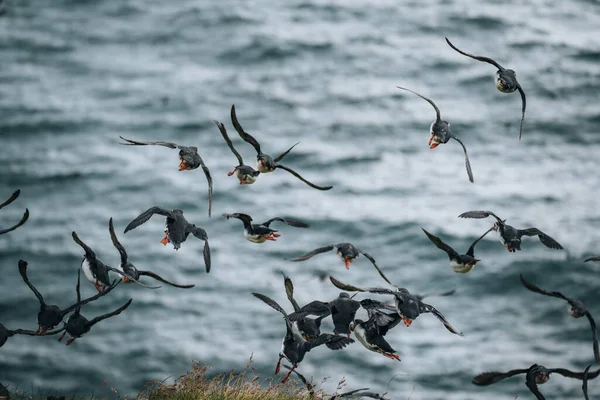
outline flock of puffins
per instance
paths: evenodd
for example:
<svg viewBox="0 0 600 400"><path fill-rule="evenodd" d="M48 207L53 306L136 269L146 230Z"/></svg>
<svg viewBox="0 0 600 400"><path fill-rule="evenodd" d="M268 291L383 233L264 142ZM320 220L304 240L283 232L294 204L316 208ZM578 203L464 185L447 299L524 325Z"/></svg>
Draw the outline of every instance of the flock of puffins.
<svg viewBox="0 0 600 400"><path fill-rule="evenodd" d="M343 291L332 301L313 301L301 307L293 297L294 288L291 279L284 275L284 288L295 312L288 314L275 300L259 293L251 294L282 314L285 324L285 334L275 372L279 374L282 359L286 359L292 366L284 366L288 371L281 382L286 381L293 372L301 379L312 397L317 398L314 386L296 370L308 351L322 344L332 350L340 350L354 342L351 333L367 349L395 361L400 361L400 356L385 339L386 334L402 321L408 328L421 314L431 313L453 334L462 336L436 308L423 302L423 297L393 285L376 263L372 256L350 243L338 243L321 247L289 261L300 262L335 249L347 268L361 254L372 263L378 273L391 287L359 287L343 283L330 275L331 283ZM58 341L68 334L67 345L89 332L96 323L120 314L130 306L132 299L112 312L89 319L80 314L83 306L108 294L121 283L135 283L149 289L161 288L140 283L142 276L182 289L189 289L195 285L181 285L168 281L152 271L138 270L129 260L127 252L116 236L111 217L109 224L110 237L120 256L120 266L113 268L103 263L90 246L81 240L76 232L72 232L73 239L84 251L76 287L77 302L66 308L47 304L42 295L30 281L27 272L28 262L19 260L18 271L41 305L37 318L38 330L19 329L10 330L0 323L0 348L13 335L48 336L62 333ZM557 241L537 228L517 229L490 211L466 211L459 218L494 218L494 224L472 243L465 254L460 254L439 238L423 229L424 233L436 247L447 253L454 273L469 273L479 261L475 256L474 250L477 243L491 231L495 231L508 252L520 251L522 236L537 236L543 245L551 249L564 249ZM242 128L232 104L231 117L233 126L241 138L257 151L257 169L245 164L240 154L236 151L224 125L218 121L214 121L228 146L239 162L228 175L235 175L242 186L255 183L261 174L267 174L279 169L286 171L314 189L326 191L333 187L316 185L280 162L298 143L275 158L262 152L260 143ZM182 210L152 206L135 218L124 228L126 233L145 223L154 215L166 217L165 236L160 242L166 246L170 242L177 251L190 234L204 241L203 257L207 274L212 269L207 231L187 221ZM484 372L474 377L471 383L481 386L490 385L518 374L526 374L526 386L539 400L544 398L537 386L545 383L553 373L582 381L582 390L587 400L587 381L600 375L600 369L590 373L590 364L581 373L534 364L528 367L502 372ZM243 223L245 239L254 243L274 242L280 234L269 226L277 221L296 228L309 228L308 224L289 218L276 217L259 224L254 224L251 215L241 213L223 214L226 219L238 219ZM144 142L121 137L123 145L137 146L156 145L179 150L179 172L202 168L208 182L208 215L211 216L212 190L212 178L196 147L179 145L171 142ZM448 45L460 54L496 66L496 88L505 93L519 92L523 101L519 135L521 139L526 103L526 98L513 70L505 68L490 58L472 55L457 48L446 38ZM436 113L436 120L431 124L429 144L430 150L454 138L463 148L468 179L474 181L465 145L451 132L449 123L441 118L440 110L432 100L407 88L397 87L417 95L431 104ZM583 303L557 292L540 288L520 275L521 282L529 291L567 301L570 314L575 318L587 316L592 330L594 360L600 364L600 357L595 322ZM326 396L330 399L367 397L384 400L382 395L371 392L367 388ZM80 271L97 289L98 294L82 300L80 293ZM393 304L367 298L357 301L347 292L365 292L393 297ZM334 328L332 333L321 333L321 322L331 315ZM22 218L15 226L0 230L0 234L6 234L23 225L30 215L27 208ZM0 205L0 209L15 201L21 192L17 191ZM356 319L356 313L361 308L367 311L368 319ZM6 388L0 384L0 397L10 398ZM109 271L118 274L119 278L111 281ZM600 261L600 255L584 261ZM452 291L440 295L452 295Z"/></svg>

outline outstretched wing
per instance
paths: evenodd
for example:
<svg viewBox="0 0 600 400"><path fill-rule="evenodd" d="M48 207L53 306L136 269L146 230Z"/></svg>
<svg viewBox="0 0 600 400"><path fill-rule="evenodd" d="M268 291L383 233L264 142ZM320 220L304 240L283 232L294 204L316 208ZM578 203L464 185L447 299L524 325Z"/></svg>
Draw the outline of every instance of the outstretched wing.
<svg viewBox="0 0 600 400"><path fill-rule="evenodd" d="M529 282L524 278L523 274L520 274L520 279L522 284L529 290L543 295L555 297L560 298L569 302L572 302L573 300L563 295L562 293L558 292L552 292L544 290Z"/></svg>
<svg viewBox="0 0 600 400"><path fill-rule="evenodd" d="M595 261L600 261L600 256L593 256L595 257L591 257L585 260L584 261L584 262Z"/></svg>
<svg viewBox="0 0 600 400"><path fill-rule="evenodd" d="M278 162L286 156L295 146L299 144L299 142L298 142L292 146L287 150L283 153L281 154L273 160L276 164Z"/></svg>
<svg viewBox="0 0 600 400"><path fill-rule="evenodd" d="M140 225L146 222L155 214L161 215L170 218L175 219L175 214L171 211L157 206L153 206L141 214L129 223L125 229L124 233L134 229Z"/></svg>
<svg viewBox="0 0 600 400"><path fill-rule="evenodd" d="M83 248L86 254L85 255L88 260L92 260L97 258L93 250L86 244L80 240L77 234L73 230L72 235L72 237L75 242Z"/></svg>
<svg viewBox="0 0 600 400"><path fill-rule="evenodd" d="M344 336L334 335L326 333L321 333L317 338L304 343L308 350L324 344L331 350L340 350L352 343L354 343L354 340L350 338Z"/></svg>
<svg viewBox="0 0 600 400"><path fill-rule="evenodd" d="M243 140L252 145L255 149L258 155L262 154L260 145L258 141L251 135L244 131L236 116L235 105L232 105L231 110L231 117L232 123L235 129Z"/></svg>
<svg viewBox="0 0 600 400"><path fill-rule="evenodd" d="M479 219L486 218L490 216L493 216L498 222L503 223L504 221L500 219L500 218L490 211L469 211L464 213L463 213L458 216L460 218L472 218Z"/></svg>
<svg viewBox="0 0 600 400"><path fill-rule="evenodd" d="M154 279L174 287L180 288L184 288L185 289L195 287L195 284L187 285L180 285L173 283L150 271L146 271L138 270L139 274L142 276L148 276Z"/></svg>
<svg viewBox="0 0 600 400"><path fill-rule="evenodd" d="M530 369L514 369L516 370L511 370L505 373L497 372L486 372L479 374L472 379L472 383L479 386L485 386L493 384L499 382L499 381L513 376L518 374L527 373Z"/></svg>
<svg viewBox="0 0 600 400"><path fill-rule="evenodd" d="M333 188L333 186L319 186L309 181L304 178L299 174L290 168L286 166L280 164L276 164L276 168L279 168L284 170L290 173L303 182L313 188L320 190L325 191L329 190Z"/></svg>
<svg viewBox="0 0 600 400"><path fill-rule="evenodd" d="M455 140L462 146L465 158L465 162L466 170L468 175L469 181L473 183L475 181L474 180L471 167L466 148L462 141L452 134L451 137Z"/></svg>
<svg viewBox="0 0 600 400"><path fill-rule="evenodd" d="M287 297L290 302L292 305L295 311L298 311L300 308L293 296L294 288L293 284L290 278L285 275L285 273L283 273L284 279L284 285L286 292Z"/></svg>
<svg viewBox="0 0 600 400"><path fill-rule="evenodd" d="M572 378L580 380L583 380L585 372L574 372L566 369L560 368L556 368L554 369L549 369L547 370L551 373L557 373L562 375L566 377ZM593 379L597 377L600 373L600 369L599 369L594 372L590 373L588 371L588 379Z"/></svg>
<svg viewBox="0 0 600 400"><path fill-rule="evenodd" d="M105 266L108 270L116 273L128 279L129 280L134 282L140 286L151 289L157 289L161 287L163 286L149 286L141 283L135 279L133 277L126 274L122 271L115 268L109 266Z"/></svg>
<svg viewBox="0 0 600 400"><path fill-rule="evenodd" d="M367 292L380 294L384 294L395 295L396 291L384 288L373 287L365 288L361 288L351 285L345 284L331 276L330 275L330 280L333 284L335 286L342 290L349 291Z"/></svg>
<svg viewBox="0 0 600 400"><path fill-rule="evenodd" d="M215 123L219 129L228 146L233 153L236 157L238 159L239 165L243 165L243 159L233 146L233 145L231 141L223 124L215 120L214 121Z"/></svg>
<svg viewBox="0 0 600 400"><path fill-rule="evenodd" d="M542 243L547 247L553 249L559 250L564 248L555 240L538 229L536 228L528 228L526 229L517 229L517 234L520 239L523 235L528 236L533 236L537 235Z"/></svg>
<svg viewBox="0 0 600 400"><path fill-rule="evenodd" d="M20 189L19 189L14 192L13 193L6 201L1 204L0 205L0 209L10 204L15 200L17 199L20 194Z"/></svg>
<svg viewBox="0 0 600 400"><path fill-rule="evenodd" d="M390 400L377 393L371 392L365 392L370 388L362 388L358 389L352 391L346 392L333 396L330 400L341 398L361 398L365 397L372 398L378 400Z"/></svg>
<svg viewBox="0 0 600 400"><path fill-rule="evenodd" d="M358 251L366 257L373 265L376 269L380 275L385 281L391 285L392 284L388 278L387 278L383 272L377 265L373 257L368 254L369 253L364 252L361 250Z"/></svg>
<svg viewBox="0 0 600 400"><path fill-rule="evenodd" d="M63 328L56 329L45 333L43 335L39 333L34 331L21 329L17 329L12 331L9 331L9 336L14 336L12 335L18 334L32 336L48 336L57 334L65 330L64 326Z"/></svg>
<svg viewBox="0 0 600 400"><path fill-rule="evenodd" d="M173 149L181 147L175 143L171 142L158 141L154 142L146 142L138 141L127 139L121 136L118 136L127 143L121 143L119 144L126 145L157 145L171 148Z"/></svg>
<svg viewBox="0 0 600 400"><path fill-rule="evenodd" d="M263 226L268 227L273 222L277 221L282 222L288 225L299 228L308 228L311 226L310 225L303 222L292 219L279 217L275 217L275 218L270 219L262 224Z"/></svg>
<svg viewBox="0 0 600 400"><path fill-rule="evenodd" d="M421 313L428 312L429 312L436 316L444 325L448 331L455 334L460 336L464 336L464 334L463 333L456 330L443 315L443 314L429 304L421 303L420 305L420 309Z"/></svg>
<svg viewBox="0 0 600 400"><path fill-rule="evenodd" d="M23 280L32 291L38 300L42 308L46 305L43 298L41 294L33 285L28 278L27 273L27 268L28 264L27 261L21 260L19 260L18 265L19 272L22 277Z"/></svg>
<svg viewBox="0 0 600 400"><path fill-rule="evenodd" d="M535 380L535 376L533 372L533 370L537 368L537 365L533 364L535 365L531 366L527 373L526 378L526 385L529 389L536 397L539 400L545 400L545 398L541 393L538 388L538 386Z"/></svg>
<svg viewBox="0 0 600 400"><path fill-rule="evenodd" d="M210 172L208 168L205 164L200 156L198 154L198 160L203 171L206 177L208 184L208 212L209 218L211 217L212 205L213 182Z"/></svg>
<svg viewBox="0 0 600 400"><path fill-rule="evenodd" d="M334 249L334 245L329 245L327 246L321 247L309 252L302 256L291 259L288 261L303 261L309 259L314 256L323 253L330 251Z"/></svg>
<svg viewBox="0 0 600 400"><path fill-rule="evenodd" d="M264 302L268 305L282 314L287 321L287 314L283 308L274 300L267 296L259 293L254 293L254 292L251 294Z"/></svg>
<svg viewBox="0 0 600 400"><path fill-rule="evenodd" d="M415 294L413 294L413 296L420 300L422 300L427 297L434 296L440 296L440 297L453 295L456 291L456 289L452 289L445 292L435 293Z"/></svg>
<svg viewBox="0 0 600 400"><path fill-rule="evenodd" d="M120 242L119 242L114 230L114 228L113 221L112 216L109 221L109 230L111 238L113 244L117 249L120 255L121 261L121 263L126 263L128 257L125 249Z"/></svg>
<svg viewBox="0 0 600 400"><path fill-rule="evenodd" d="M105 319L118 315L123 311L129 307L133 299L129 299L129 301L119 308L112 312L94 318L86 323L86 326L90 328L95 324Z"/></svg>
<svg viewBox="0 0 600 400"><path fill-rule="evenodd" d="M430 240L432 242L440 249L444 251L448 254L448 256L455 258L459 257L459 255L455 250L445 243L438 237L430 233L424 229L422 227L422 229L427 236Z"/></svg>
<svg viewBox="0 0 600 400"><path fill-rule="evenodd" d="M332 313L331 307L328 303L316 300L302 307L295 312L289 315L290 321L299 321L303 319L309 315L320 317L324 317Z"/></svg>
<svg viewBox="0 0 600 400"><path fill-rule="evenodd" d="M199 239L204 240L204 245L203 256L205 264L206 272L209 273L211 268L211 264L210 249L208 241L208 237L205 230L192 224L188 224L186 228L186 232L192 233L195 237Z"/></svg>
<svg viewBox="0 0 600 400"><path fill-rule="evenodd" d="M436 118L437 120L441 120L441 114L439 109L435 103L430 99L416 92L409 89L403 87L397 86L397 88L410 92L418 96L432 105L436 113Z"/></svg>
<svg viewBox="0 0 600 400"><path fill-rule="evenodd" d="M526 97L524 92L522 88L518 83L517 86L517 90L519 91L522 101L522 116L520 124L520 127L519 140L521 139L525 113L526 105Z"/></svg>
<svg viewBox="0 0 600 400"><path fill-rule="evenodd" d="M0 235L3 234L10 232L18 228L24 224L28 219L29 217L29 212L27 208L21 219L17 224L9 228L2 230L0 230Z"/></svg>
<svg viewBox="0 0 600 400"><path fill-rule="evenodd" d="M593 339L593 347L594 355L596 362L600 364L600 353L599 349L597 333L596 326L595 322L589 311L585 314L588 319L591 327Z"/></svg>
<svg viewBox="0 0 600 400"><path fill-rule="evenodd" d="M502 66L492 59L487 57L477 56L465 52L459 49L453 45L447 37L446 36L446 41L449 45L452 48L459 53L479 61L486 62L493 65L500 70L505 70Z"/></svg>
<svg viewBox="0 0 600 400"><path fill-rule="evenodd" d="M472 257L474 257L474 249L477 243L482 239L490 232L495 229L492 227L489 229L482 235L472 243L467 252L466 255L468 255Z"/></svg>
<svg viewBox="0 0 600 400"><path fill-rule="evenodd" d="M102 291L88 298L78 302L72 305L65 309L61 313L63 317L75 309L106 295L109 293L117 286L122 282L120 279L115 279L112 284L107 287ZM80 269L77 273L80 274ZM78 285L79 283L79 276L78 278Z"/></svg>

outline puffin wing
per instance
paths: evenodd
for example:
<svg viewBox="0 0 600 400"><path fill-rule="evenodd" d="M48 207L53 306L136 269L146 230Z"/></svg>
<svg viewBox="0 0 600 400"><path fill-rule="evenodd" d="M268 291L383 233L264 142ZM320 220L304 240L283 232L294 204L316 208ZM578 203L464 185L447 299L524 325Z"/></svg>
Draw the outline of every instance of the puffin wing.
<svg viewBox="0 0 600 400"><path fill-rule="evenodd" d="M118 251L120 255L121 263L126 263L127 261L128 256L125 249L122 245L118 240L115 233L114 228L112 216L109 221L109 230L112 242L114 246Z"/></svg>
<svg viewBox="0 0 600 400"><path fill-rule="evenodd" d="M200 156L198 154L198 160L207 180L208 186L208 211L209 219L211 216L212 204L213 182L212 177L208 168L205 164Z"/></svg>
<svg viewBox="0 0 600 400"><path fill-rule="evenodd" d="M558 242L538 229L536 228L529 228L521 230L517 228L517 232L519 239L523 236L538 236L540 240L546 247L559 250L563 248Z"/></svg>
<svg viewBox="0 0 600 400"><path fill-rule="evenodd" d="M273 222L277 221L282 222L288 225L299 228L308 228L311 226L310 225L303 222L288 218L276 217L271 219L270 219L262 224L264 226L269 227L269 225Z"/></svg>
<svg viewBox="0 0 600 400"><path fill-rule="evenodd" d="M459 49L451 43L449 39L446 37L445 39L449 46L459 53L466 56L482 62L485 62L493 65L500 70L505 70L502 66L492 59L487 57L477 56L471 54L463 51Z"/></svg>
<svg viewBox="0 0 600 400"><path fill-rule="evenodd" d="M137 280L121 271L115 268L109 266L105 266L108 270L116 273L134 282L140 286L150 289L157 289L161 287L163 286L149 286L141 283Z"/></svg>
<svg viewBox="0 0 600 400"><path fill-rule="evenodd" d="M460 257L459 256L459 255L455 250L445 243L438 237L430 233L424 229L422 228L423 231L434 245L447 253L449 257L456 258Z"/></svg>
<svg viewBox="0 0 600 400"><path fill-rule="evenodd" d="M518 374L527 373L530 369L515 369L509 371L505 373L497 372L485 372L477 375L472 379L472 383L479 386L485 386L493 384L498 382L501 380L514 376Z"/></svg>
<svg viewBox="0 0 600 400"><path fill-rule="evenodd" d="M228 146L233 153L236 157L238 159L239 165L243 165L243 160L240 154L237 152L232 143L223 124L215 120L214 121L215 123L219 129Z"/></svg>
<svg viewBox="0 0 600 400"><path fill-rule="evenodd" d="M284 285L286 292L287 297L296 312L300 309L300 308L293 296L294 288L293 284L291 279L284 274L286 273L283 274L284 278Z"/></svg>
<svg viewBox="0 0 600 400"><path fill-rule="evenodd" d="M298 142L292 146L287 150L285 152L281 154L273 160L276 163L283 159L295 146L299 144L299 142Z"/></svg>
<svg viewBox="0 0 600 400"><path fill-rule="evenodd" d="M474 249L477 243L482 239L490 232L495 229L492 227L489 229L482 235L472 243L467 252L466 255L473 257L474 257Z"/></svg>
<svg viewBox="0 0 600 400"><path fill-rule="evenodd" d="M585 400L589 400L588 393L587 395L588 378L588 374L589 370L591 367L591 365L588 365L584 371L584 375L582 385L582 392L583 390Z"/></svg>
<svg viewBox="0 0 600 400"><path fill-rule="evenodd" d="M443 314L429 304L421 303L420 306L420 311L421 313L425 313L427 312L431 313L439 319L444 325L448 331L455 334L460 336L464 336L464 334L463 333L456 330L443 315Z"/></svg>
<svg viewBox="0 0 600 400"><path fill-rule="evenodd" d="M519 92L521 97L522 103L522 117L520 123L520 127L519 140L521 140L523 126L525 113L526 105L526 97L524 92L520 84L517 84L517 89Z"/></svg>
<svg viewBox="0 0 600 400"><path fill-rule="evenodd" d="M422 300L427 297L434 296L439 296L441 297L453 295L456 291L456 289L452 289L444 292L434 293L417 294L413 294L417 299Z"/></svg>
<svg viewBox="0 0 600 400"><path fill-rule="evenodd" d="M555 297L565 300L568 302L572 302L573 300L563 295L562 293L558 292L552 292L544 290L531 283L526 280L522 274L520 274L520 279L522 284L529 290L533 292L548 296Z"/></svg>
<svg viewBox="0 0 600 400"><path fill-rule="evenodd" d="M129 301L119 308L113 311L94 318L86 323L86 327L90 328L97 323L105 319L118 315L130 306L132 299L129 299Z"/></svg>
<svg viewBox="0 0 600 400"><path fill-rule="evenodd" d="M288 317L288 316L284 309L274 300L267 296L259 293L254 293L253 291L252 295L261 300L268 305L274 309L282 314L287 321Z"/></svg>
<svg viewBox="0 0 600 400"><path fill-rule="evenodd" d="M500 218L490 211L468 211L464 213L463 213L458 216L460 218L472 218L479 219L486 218L490 216L492 216L500 223L504 223L504 221L500 219Z"/></svg>
<svg viewBox="0 0 600 400"><path fill-rule="evenodd" d="M323 253L333 250L335 246L333 244L331 245L325 246L311 251L302 256L291 259L288 261L303 261L309 259L314 256Z"/></svg>
<svg viewBox="0 0 600 400"><path fill-rule="evenodd" d="M131 230L132 230L148 221L154 214L162 215L168 218L174 219L176 218L175 214L171 211L158 206L153 206L138 216L128 224L124 231L126 233Z"/></svg>
<svg viewBox="0 0 600 400"><path fill-rule="evenodd" d="M188 224L186 228L186 233L192 233L195 237L204 241L204 245L203 256L205 264L206 272L209 273L211 268L211 264L210 249L208 241L208 237L205 230L192 224Z"/></svg>
<svg viewBox="0 0 600 400"><path fill-rule="evenodd" d="M1 230L0 231L0 235L3 234L10 232L18 228L24 224L28 219L29 217L29 212L27 208L21 219L17 224L9 228L8 228Z"/></svg>
<svg viewBox="0 0 600 400"><path fill-rule="evenodd" d="M584 372L574 372L567 369L560 368L557 368L553 369L548 369L549 373L557 373L563 376L575 379L582 380L584 379ZM597 371L590 374L588 371L588 379L593 379L599 375L600 371L600 370L597 370Z"/></svg>
<svg viewBox="0 0 600 400"><path fill-rule="evenodd" d="M465 160L465 165L469 180L472 184L474 181L473 175L472 171L466 148L462 141L452 134L451 137L459 143L463 149Z"/></svg>
<svg viewBox="0 0 600 400"><path fill-rule="evenodd" d="M128 143L121 143L119 144L126 145L157 145L166 147L174 149L181 147L175 143L171 142L158 141L154 142L148 142L138 141L127 139L121 136L118 136L124 141Z"/></svg>
<svg viewBox="0 0 600 400"><path fill-rule="evenodd" d="M81 300L65 309L61 313L63 317L72 311L90 302L97 300L97 299L106 295L109 293L117 286L121 283L121 279L115 279L107 288L91 297ZM79 278L78 283L79 285Z"/></svg>
<svg viewBox="0 0 600 400"><path fill-rule="evenodd" d="M96 259L96 256L94 252L89 246L79 239L78 235L73 230L72 235L72 237L74 241L84 249L86 258L92 260Z"/></svg>
<svg viewBox="0 0 600 400"><path fill-rule="evenodd" d="M325 344L329 349L334 350L340 350L344 348L349 344L354 343L353 339L347 337L325 333L321 333L317 338L305 343L309 350L320 345Z"/></svg>
<svg viewBox="0 0 600 400"><path fill-rule="evenodd" d="M17 199L20 194L20 189L19 189L14 192L13 193L6 201L1 204L0 205L0 209L1 209L10 204L15 200Z"/></svg>
<svg viewBox="0 0 600 400"><path fill-rule="evenodd" d="M584 262L595 261L600 261L600 256L593 256L595 257L591 257L585 260L584 261Z"/></svg>
<svg viewBox="0 0 600 400"><path fill-rule="evenodd" d="M345 284L331 276L330 275L330 280L333 284L335 286L342 290L347 291L367 292L379 294L384 294L395 295L396 291L384 288L375 287L363 288L356 287L351 285Z"/></svg>
<svg viewBox="0 0 600 400"><path fill-rule="evenodd" d="M289 321L299 321L310 315L318 317L324 317L331 314L332 310L330 304L328 303L316 300L302 307L297 311L289 315Z"/></svg>
<svg viewBox="0 0 600 400"><path fill-rule="evenodd" d="M173 283L163 278L157 274L150 271L146 271L140 270L138 271L141 277L142 276L147 276L164 283L174 287L186 289L195 287L195 284L187 285L181 285Z"/></svg>
<svg viewBox="0 0 600 400"><path fill-rule="evenodd" d="M32 291L38 300L43 309L46 305L43 298L41 294L30 281L27 275L27 268L28 264L27 261L21 260L19 260L18 265L19 272L23 280L26 284Z"/></svg>
<svg viewBox="0 0 600 400"><path fill-rule="evenodd" d="M236 116L235 105L232 105L231 110L231 117L232 123L235 129L243 140L252 145L255 149L258 155L262 155L260 143L251 135L244 131ZM239 163L242 164L242 162Z"/></svg>
<svg viewBox="0 0 600 400"><path fill-rule="evenodd" d="M416 92L409 89L403 87L397 86L397 88L410 92L416 95L431 104L434 109L436 113L436 118L438 121L441 120L441 114L439 109L435 103L430 99Z"/></svg>
<svg viewBox="0 0 600 400"><path fill-rule="evenodd" d="M392 284L389 280L385 275L382 270L378 267L373 257L368 254L369 253L364 252L361 250L358 251L366 257L373 265L376 269L377 271L380 275L387 283L391 285Z"/></svg>
<svg viewBox="0 0 600 400"><path fill-rule="evenodd" d="M329 190L333 188L333 186L319 186L309 181L304 178L299 174L290 168L286 166L280 164L276 164L276 168L279 168L284 170L295 176L297 178L312 188L320 190L325 191Z"/></svg>

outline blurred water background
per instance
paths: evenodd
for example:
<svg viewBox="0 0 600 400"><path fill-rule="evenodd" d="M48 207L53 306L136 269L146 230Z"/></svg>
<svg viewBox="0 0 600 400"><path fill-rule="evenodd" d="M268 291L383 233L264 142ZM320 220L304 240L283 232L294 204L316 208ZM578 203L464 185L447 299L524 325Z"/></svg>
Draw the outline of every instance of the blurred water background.
<svg viewBox="0 0 600 400"><path fill-rule="evenodd" d="M32 214L25 226L0 238L0 321L9 328L35 328L38 302L17 274L18 259L28 260L30 278L50 303L65 307L75 301L76 272L83 252L70 238L73 230L110 266L119 264L108 234L108 219L113 216L119 236L138 268L153 270L176 282L197 284L188 291L165 286L155 291L128 284L83 310L91 318L135 299L127 311L94 327L90 333L67 348L52 338L12 337L0 351L0 381L6 385L113 396L110 386L132 396L149 380L178 376L190 367L189 359L210 363L215 373L242 368L253 353L254 367L263 377L272 375L285 329L280 315L249 294L255 291L271 296L289 311L280 270L293 278L299 303L333 299L340 291L316 275L327 271L344 282L372 286L385 284L363 256L346 269L333 251L299 264L285 261L322 245L350 241L371 254L394 283L417 293L457 288L454 296L428 298L466 337L452 335L431 315L423 315L409 328L398 326L386 336L402 357L400 364L369 351L356 343L337 353L320 347L308 354L298 370L318 381L329 375L328 391L344 376L349 389L363 387L401 399L461 399L530 399L523 375L482 389L471 384L471 377L483 371L525 368L534 363L580 371L594 361L588 320L571 318L564 302L529 292L519 284L519 272L540 286L581 299L599 319L600 266L582 260L600 252L597 242L600 218L598 185L600 58L600 10L596 1L482 1L460 0L393 1L312 0L266 1L58 1L6 0L0 22L0 200L21 188L21 198L0 212L0 227L15 224L27 206ZM522 252L508 254L492 233L477 246L476 255L483 261L467 276L452 272L447 257L422 234L422 226L462 253L493 221L457 219L458 214L471 209L490 209L516 227L536 226L559 241L567 251L548 250L535 238L524 238ZM234 102L243 127L257 137L266 153L276 155L300 141L284 162L317 184L334 184L330 192L315 191L284 171L260 176L256 184L242 186L227 174L237 162L212 121L224 122L238 150L251 166L256 154L233 130L228 111ZM207 230L212 251L212 271L206 275L201 255L203 243L191 237L178 252L160 244L164 221L160 216L124 236L125 224L152 205L183 209L188 219ZM177 172L177 151L157 146L131 147L119 145L118 135L139 140L165 140L198 147L214 178L213 217L207 218L207 183L201 171ZM521 108L519 94L502 94L494 88L494 67L457 54L444 42L444 35L465 51L494 58L504 67L515 69L528 98L523 140L517 140ZM454 141L430 151L427 142L434 112L429 104L395 86L405 86L433 98L469 151L476 183L467 182L461 147ZM275 216L294 217L313 225L307 230L280 225L280 239L260 245L244 241L241 222L220 217L231 212L249 213L258 223ZM540 389L551 399L582 399L581 382L556 375ZM85 281L83 296L94 294L94 288ZM589 394L595 398L600 388L591 381Z"/></svg>

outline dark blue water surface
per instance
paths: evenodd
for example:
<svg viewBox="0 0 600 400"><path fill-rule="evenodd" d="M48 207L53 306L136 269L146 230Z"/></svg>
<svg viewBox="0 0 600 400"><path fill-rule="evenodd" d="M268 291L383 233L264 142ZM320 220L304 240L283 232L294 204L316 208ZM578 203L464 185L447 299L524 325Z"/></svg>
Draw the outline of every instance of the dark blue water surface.
<svg viewBox="0 0 600 400"><path fill-rule="evenodd" d="M367 387L396 399L455 400L532 398L522 375L488 387L473 386L471 378L482 371L526 368L534 363L580 371L594 361L589 322L569 316L564 301L531 293L519 284L519 272L540 286L581 299L599 319L600 266L582 260L599 253L598 128L600 121L600 10L596 1L340 1L300 0L278 1L52 1L6 0L0 22L0 202L21 188L20 199L0 211L0 228L16 223L27 206L32 216L22 228L0 237L0 322L10 328L35 329L38 303L17 272L18 259L28 260L30 277L49 302L65 307L75 301L74 285L83 250L70 238L73 230L110 266L120 262L107 231L110 217L137 268L153 270L176 282L197 284L188 291L165 286L155 291L128 284L83 309L88 318L110 311L133 297L132 306L121 315L102 322L68 348L50 338L12 337L0 350L0 381L10 387L52 389L113 396L109 386L132 396L149 380L180 376L194 359L209 363L215 372L242 369L252 354L256 370L265 377L272 374L285 330L281 315L250 295L259 291L277 300L289 311L280 270L293 278L299 303L333 299L340 291L316 275L327 271L346 283L370 286L386 285L363 256L346 269L333 251L299 264L285 261L319 246L350 241L371 254L394 283L417 293L457 288L455 296L428 298L465 336L451 335L431 314L419 317L410 328L400 325L386 336L403 360L398 364L355 343L339 353L320 347L309 353L298 370L318 381L329 375L324 389L332 391L343 376L349 388ZM535 237L524 239L522 252L508 253L492 233L478 244L476 254L482 261L467 275L453 273L446 255L425 238L421 226L463 252L493 221L457 219L458 214L473 209L491 210L517 227L536 226L560 242L566 251L547 250ZM227 174L237 162L212 121L222 121L248 164L254 165L255 151L235 134L228 113L233 103L243 127L257 137L266 153L276 155L300 141L284 162L317 184L336 186L330 192L315 191L282 170L260 177L255 184L242 186ZM152 205L183 209L189 220L207 230L212 251L212 272L205 274L201 241L190 238L178 252L160 244L165 220L158 216L124 236L125 225ZM198 147L214 178L213 217L208 219L206 181L201 171L177 172L177 152L163 147L119 146L119 135L138 140L166 140ZM469 151L476 183L467 181L461 147L453 141L432 151L426 146L435 111L423 100L395 86L406 86L434 99ZM523 140L518 140L521 106L520 95L499 93L494 86L495 67L459 55L444 42L444 35L465 51L494 58L505 67L515 69L528 98ZM294 217L312 225L308 230L273 224L283 235L276 241L258 245L244 240L241 222L220 217L231 212L249 213L259 222L278 216ZM551 399L583 399L579 381L556 375L540 389ZM83 297L94 294L93 285L82 283ZM590 397L600 393L596 380L590 382Z"/></svg>

